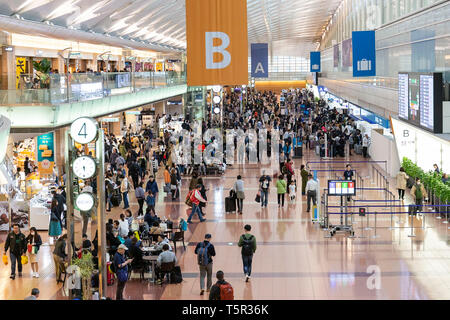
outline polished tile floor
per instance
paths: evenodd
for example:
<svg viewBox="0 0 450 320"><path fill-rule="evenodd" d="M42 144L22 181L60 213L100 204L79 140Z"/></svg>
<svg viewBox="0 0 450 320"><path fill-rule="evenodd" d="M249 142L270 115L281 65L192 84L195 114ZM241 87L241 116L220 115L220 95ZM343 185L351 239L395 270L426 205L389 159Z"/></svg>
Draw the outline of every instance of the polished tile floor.
<svg viewBox="0 0 450 320"><path fill-rule="evenodd" d="M285 208L279 209L276 200L276 189L272 183L268 209L262 209L254 200L257 191L258 179L264 169L269 174L277 170L277 166L248 164L231 166L223 177L205 177L205 185L209 189L205 223L199 223L196 218L186 234L187 244L186 252L181 248L177 253L184 280L181 284L159 286L133 279L128 282L124 294L125 299L207 299L206 295L200 296L199 276L197 262L194 252L195 245L203 239L205 233L211 233L217 254L214 260L214 273L219 269L224 271L226 279L234 286L235 299L450 299L450 252L448 244L449 228L432 214L426 216L425 221L417 217L413 221L415 237L407 237L411 233L410 222L405 214L390 214L386 208L370 208L370 210L386 214L377 214L376 229L374 215L364 218L354 215L355 239L340 233L331 238L326 238L327 233L311 221L311 215L306 212L306 199L299 197L295 203L286 202ZM0 265L0 299L23 299L35 286L41 290L41 299L65 299L64 292L56 285L51 254L52 246L44 245L39 254L41 277L37 279L31 278L29 265L24 267L24 276L13 281L9 280L9 266ZM244 282L240 252L237 243L245 224L251 224L259 246L253 260L252 280L248 283ZM244 215L224 214L224 201L238 174L242 175L245 185ZM169 217L173 220L186 216L186 206L183 201L173 201L160 192L156 210L159 216ZM384 201L375 203L364 200L385 200L385 193L380 190L365 190L363 194L359 191L352 206L385 205ZM353 167L364 178L364 188L377 189L381 184L368 163L355 163ZM336 164L322 163L311 163L309 168L321 170L344 170L345 162ZM303 158L295 160L295 168L300 169L300 164L320 160L308 149ZM318 171L321 185L325 189L327 178L335 178L337 171ZM339 201L330 197L329 202L330 212L339 212ZM189 178L183 178L181 199L186 195ZM406 211L400 202L396 202L395 212ZM339 223L339 215L330 215L330 223ZM117 207L108 217L117 218L121 211ZM108 296L115 297L115 285L108 288ZM131 207L136 210L138 202L131 196ZM391 191L396 192L394 179L390 179ZM364 161L360 156L352 156L351 161ZM295 170L299 187L300 183L299 170ZM161 171L157 181L162 185ZM405 204L411 201L408 195ZM366 230L368 222L371 230ZM357 212L357 207L350 209Z"/></svg>

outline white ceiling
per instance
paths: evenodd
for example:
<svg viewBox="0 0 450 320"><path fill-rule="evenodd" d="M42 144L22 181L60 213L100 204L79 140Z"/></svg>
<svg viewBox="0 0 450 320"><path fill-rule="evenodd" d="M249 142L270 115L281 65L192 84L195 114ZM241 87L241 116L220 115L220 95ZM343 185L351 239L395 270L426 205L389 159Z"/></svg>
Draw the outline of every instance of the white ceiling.
<svg viewBox="0 0 450 320"><path fill-rule="evenodd" d="M87 31L91 31L131 40L142 41L182 49L186 48L185 19L185 0L0 0L0 14L11 16L19 15L25 19L57 25ZM310 51L315 49L322 33L322 29L342 0L247 0L248 14L248 31L250 43L261 42L269 42L272 52L281 55L295 55L304 56Z"/></svg>

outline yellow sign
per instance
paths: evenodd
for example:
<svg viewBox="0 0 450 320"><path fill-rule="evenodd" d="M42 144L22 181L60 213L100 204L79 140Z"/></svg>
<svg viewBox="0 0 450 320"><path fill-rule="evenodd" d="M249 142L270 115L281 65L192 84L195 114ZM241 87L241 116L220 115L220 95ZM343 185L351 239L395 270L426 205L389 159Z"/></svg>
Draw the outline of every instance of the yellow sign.
<svg viewBox="0 0 450 320"><path fill-rule="evenodd" d="M163 70L163 63L156 63L156 72L162 72Z"/></svg>
<svg viewBox="0 0 450 320"><path fill-rule="evenodd" d="M20 75L26 73L26 58L22 57L16 57L16 88L18 89L19 87Z"/></svg>
<svg viewBox="0 0 450 320"><path fill-rule="evenodd" d="M247 1L243 0L186 0L186 26L187 44L188 86L226 85L242 85L248 83L248 48L247 25Z"/></svg>

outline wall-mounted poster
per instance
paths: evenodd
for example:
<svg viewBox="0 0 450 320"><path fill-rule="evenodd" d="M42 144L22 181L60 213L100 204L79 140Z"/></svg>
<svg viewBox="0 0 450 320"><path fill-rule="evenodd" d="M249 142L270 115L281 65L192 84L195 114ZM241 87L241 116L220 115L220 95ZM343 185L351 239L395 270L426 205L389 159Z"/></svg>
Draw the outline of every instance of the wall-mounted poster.
<svg viewBox="0 0 450 320"><path fill-rule="evenodd" d="M38 136L37 141L37 149L38 170L41 175L47 175L52 174L55 162L54 141L54 132L49 133Z"/></svg>
<svg viewBox="0 0 450 320"><path fill-rule="evenodd" d="M9 203L6 201L1 201L0 204L0 231L8 231L9 229Z"/></svg>
<svg viewBox="0 0 450 320"><path fill-rule="evenodd" d="M17 200L15 200L10 202L11 206L11 224L18 224L21 229L26 231L29 227L29 211L30 213L29 201Z"/></svg>
<svg viewBox="0 0 450 320"><path fill-rule="evenodd" d="M339 67L340 54L339 49L339 44L338 44L334 46L334 55L333 53L334 61L334 66L335 68Z"/></svg>
<svg viewBox="0 0 450 320"><path fill-rule="evenodd" d="M352 65L352 39L347 39L342 42L342 66L345 67L351 67Z"/></svg>

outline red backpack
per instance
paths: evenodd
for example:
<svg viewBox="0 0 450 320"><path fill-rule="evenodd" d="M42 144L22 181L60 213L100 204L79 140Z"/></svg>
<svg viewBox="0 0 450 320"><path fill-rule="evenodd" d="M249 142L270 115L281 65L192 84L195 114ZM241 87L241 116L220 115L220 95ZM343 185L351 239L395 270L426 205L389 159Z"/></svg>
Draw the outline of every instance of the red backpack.
<svg viewBox="0 0 450 320"><path fill-rule="evenodd" d="M221 300L234 300L234 292L232 287L231 284L227 283L225 284L223 284L219 285L220 291L220 296Z"/></svg>

